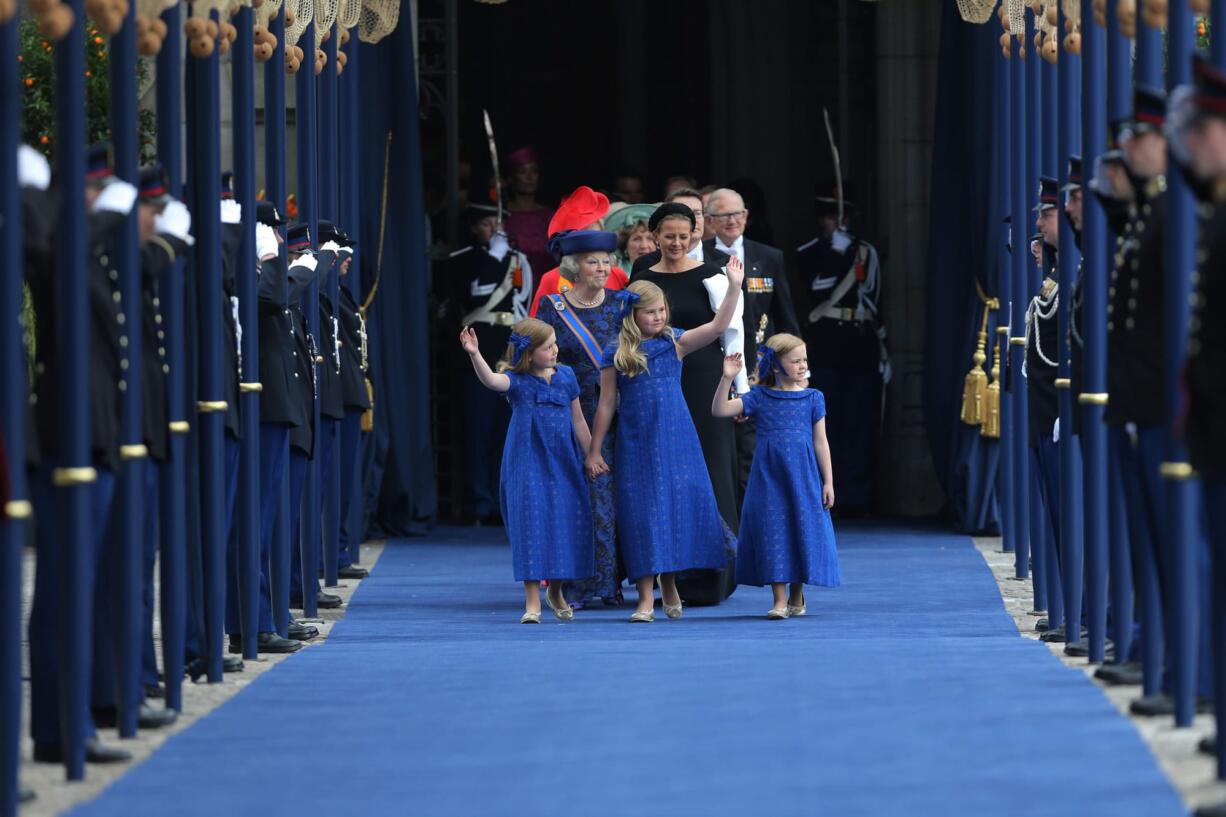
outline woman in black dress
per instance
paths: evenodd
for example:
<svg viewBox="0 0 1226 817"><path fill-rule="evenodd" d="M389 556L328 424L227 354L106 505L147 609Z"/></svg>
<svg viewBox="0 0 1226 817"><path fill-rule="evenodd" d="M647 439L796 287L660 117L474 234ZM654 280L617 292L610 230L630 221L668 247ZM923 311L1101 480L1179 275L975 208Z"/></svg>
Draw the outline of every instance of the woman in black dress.
<svg viewBox="0 0 1226 817"><path fill-rule="evenodd" d="M652 266L633 275L632 280L645 280L656 284L664 291L669 307L669 321L672 326L684 329L700 326L712 320L715 313L705 279L725 275L721 268L688 257L696 222L692 209L682 203L667 203L658 208L649 223L661 253L660 260ZM712 417L710 406L711 396L722 377L724 350L720 344L712 344L686 356L681 377L682 390L696 428L721 516L732 532L739 528L739 511L736 498L737 472L736 442L733 419ZM727 576L679 576L678 584L685 599L692 603L717 603L729 594L735 585ZM741 264L734 256L728 264Z"/></svg>

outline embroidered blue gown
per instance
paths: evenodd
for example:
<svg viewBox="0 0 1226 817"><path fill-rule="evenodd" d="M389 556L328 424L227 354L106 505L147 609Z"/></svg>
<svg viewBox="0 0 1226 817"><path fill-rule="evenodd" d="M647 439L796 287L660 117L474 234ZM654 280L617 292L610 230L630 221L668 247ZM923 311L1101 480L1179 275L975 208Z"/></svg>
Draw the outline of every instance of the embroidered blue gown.
<svg viewBox="0 0 1226 817"><path fill-rule="evenodd" d="M566 598L574 605L580 607L600 598L607 604L619 604L622 599L616 538L613 475L611 471L589 482L595 532L595 574L586 579L568 583L565 589ZM547 296L541 300L538 318L554 328L559 348L558 360L572 367L580 388L579 400L586 420L592 428L599 395L600 369L562 318ZM621 324L622 306L607 289L604 301L597 307L581 308L563 300L563 308L571 310L591 333L600 350L617 337ZM616 426L616 422L606 435L602 445L602 456L611 466L614 461Z"/></svg>
<svg viewBox="0 0 1226 817"><path fill-rule="evenodd" d="M632 580L652 574L700 568L717 569L726 567L725 527L719 513L703 453L681 389L682 361L677 358L675 341L683 332L674 328L674 338L660 337L645 340L641 347L648 360L649 371L633 377L618 373L618 441L613 465L619 538L627 573ZM617 339L604 350L603 367L612 367L618 344Z"/></svg>
<svg viewBox="0 0 1226 817"><path fill-rule="evenodd" d="M506 395L512 409L501 469L500 505L512 551L515 580L580 579L591 576L595 571L592 515L583 463L584 457L574 433L570 403L579 396L579 388L572 369L560 364L549 382L538 376L506 372L512 384Z"/></svg>
<svg viewBox="0 0 1226 817"><path fill-rule="evenodd" d="M741 515L736 576L738 584L759 586L780 582L832 587L841 584L833 527L829 511L822 506L822 479L817 464L813 438L813 426L826 415L824 395L812 389L790 392L758 386L742 397L745 416L755 417L757 442Z"/></svg>

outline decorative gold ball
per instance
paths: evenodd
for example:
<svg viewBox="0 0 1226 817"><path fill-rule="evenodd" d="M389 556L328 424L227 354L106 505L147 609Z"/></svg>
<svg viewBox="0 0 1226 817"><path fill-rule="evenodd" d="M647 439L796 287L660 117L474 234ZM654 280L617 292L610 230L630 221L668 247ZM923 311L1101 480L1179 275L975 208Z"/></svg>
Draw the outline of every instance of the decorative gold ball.
<svg viewBox="0 0 1226 817"><path fill-rule="evenodd" d="M1081 36L1079 32L1073 32L1066 35L1064 39L1064 50L1071 54L1081 54Z"/></svg>

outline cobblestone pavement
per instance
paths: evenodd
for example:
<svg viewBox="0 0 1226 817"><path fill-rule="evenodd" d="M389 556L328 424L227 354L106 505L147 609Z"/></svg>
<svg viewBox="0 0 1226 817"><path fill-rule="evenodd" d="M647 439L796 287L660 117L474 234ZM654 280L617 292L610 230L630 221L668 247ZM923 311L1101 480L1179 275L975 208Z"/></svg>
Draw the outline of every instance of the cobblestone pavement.
<svg viewBox="0 0 1226 817"><path fill-rule="evenodd" d="M1190 729L1177 729L1170 718L1137 718L1129 714L1129 703L1141 694L1140 686L1108 686L1092 678L1096 667L1083 658L1071 658L1064 655L1063 644L1047 644L1053 654L1071 670L1084 673L1137 729L1164 771L1190 809L1226 801L1226 784L1215 780L1215 760L1198 752L1197 745L1201 738L1215 732L1215 721L1212 715L1198 715ZM1038 640L1039 634L1034 628L1039 616L1033 609L1033 595L1031 581L1015 579L1014 554L1001 551L1001 538L976 538L975 543L997 580L1006 610L1013 618L1022 637Z"/></svg>
<svg viewBox="0 0 1226 817"><path fill-rule="evenodd" d="M136 737L120 742L114 729L99 729L99 737L106 742L120 744L133 754L133 760L125 764L87 766L85 781L65 782L63 766L57 764L38 764L31 762L32 744L28 737L28 725L22 724L22 764L19 775L21 785L36 792L37 799L21 808L19 817L51 817L92 798L155 751L170 737L184 730L240 692L266 672L273 671L283 660L293 660L293 655L277 655L246 662L243 672L228 674L220 684L193 683L185 678L183 688L183 711L174 725L164 729L139 732ZM324 648L332 627L343 617L349 601L361 581L343 580L339 587L326 589L343 597L346 606L336 609L319 611L319 620L311 620L320 631L320 635L307 643L304 650ZM23 573L23 618L27 621L33 592L34 553L27 549ZM369 542L361 546L361 566L372 570L383 550L384 542ZM29 704L28 664L25 671L23 718L28 718ZM160 622L155 614L154 636L160 660Z"/></svg>

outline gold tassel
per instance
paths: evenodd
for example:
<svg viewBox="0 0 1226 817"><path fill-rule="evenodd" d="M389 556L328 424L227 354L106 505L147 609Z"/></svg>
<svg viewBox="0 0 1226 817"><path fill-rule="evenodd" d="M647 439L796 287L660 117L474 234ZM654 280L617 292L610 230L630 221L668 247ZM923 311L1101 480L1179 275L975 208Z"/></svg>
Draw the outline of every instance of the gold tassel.
<svg viewBox="0 0 1226 817"><path fill-rule="evenodd" d="M984 416L981 428L981 436L991 439L1000 439L1000 361L1001 355L1000 348L994 344L993 363L991 373L991 382L986 386L984 404ZM1002 335L1002 344L1007 340Z"/></svg>
<svg viewBox="0 0 1226 817"><path fill-rule="evenodd" d="M365 378L365 383L371 407L363 412L360 422L360 430L363 432L371 432L373 429L373 409L375 397L373 383L369 378Z"/></svg>
<svg viewBox="0 0 1226 817"><path fill-rule="evenodd" d="M960 417L962 422L971 425L981 425L984 418L984 403L987 385L987 376L983 368L987 358L986 351L987 327L990 309L989 304L984 302L983 317L976 347L973 357L973 366L965 377L962 404Z"/></svg>

